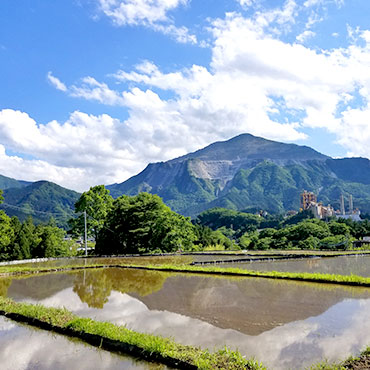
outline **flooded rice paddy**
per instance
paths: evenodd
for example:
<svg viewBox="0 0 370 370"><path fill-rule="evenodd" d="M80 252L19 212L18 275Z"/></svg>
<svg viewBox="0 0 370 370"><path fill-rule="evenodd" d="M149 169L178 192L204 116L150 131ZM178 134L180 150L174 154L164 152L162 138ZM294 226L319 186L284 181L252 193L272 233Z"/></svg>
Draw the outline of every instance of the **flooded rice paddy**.
<svg viewBox="0 0 370 370"><path fill-rule="evenodd" d="M345 256L329 258L309 258L299 259L283 260L257 261L235 262L236 263L227 262L220 264L215 265L224 268L233 267L243 269L259 271L301 272L347 275L358 275L364 277L370 277L370 256L360 256Z"/></svg>
<svg viewBox="0 0 370 370"><path fill-rule="evenodd" d="M177 342L196 345L212 350L226 346L239 350L248 357L254 357L272 369L304 368L323 359L334 360L343 359L358 352L370 343L370 290L365 288L253 278L231 278L114 268L69 272L18 279L0 279L0 294L17 300L57 307L65 307L78 315L125 325L129 328L137 331L172 337ZM324 261L336 260L332 258Z"/></svg>
<svg viewBox="0 0 370 370"><path fill-rule="evenodd" d="M156 370L168 369L163 365L158 365L136 360L127 356L113 354L104 350L88 345L78 340L68 338L64 336L27 326L19 324L0 316L0 362L2 370L29 369L47 370L51 369L56 370L68 370L115 369Z"/></svg>

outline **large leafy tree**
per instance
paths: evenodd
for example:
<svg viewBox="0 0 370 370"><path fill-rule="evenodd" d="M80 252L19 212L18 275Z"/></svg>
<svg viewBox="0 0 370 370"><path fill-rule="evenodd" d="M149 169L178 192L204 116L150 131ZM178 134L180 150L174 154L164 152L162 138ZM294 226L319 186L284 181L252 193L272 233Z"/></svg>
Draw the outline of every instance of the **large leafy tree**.
<svg viewBox="0 0 370 370"><path fill-rule="evenodd" d="M79 199L75 204L75 213L83 213L85 210L87 214L87 227L88 235L92 235L96 238L103 225L108 213L112 206L113 200L108 189L106 189L104 185L98 185L89 189L89 191L83 193ZM84 215L82 214L76 219L71 220L70 223L74 234L79 235L83 234L84 230Z"/></svg>
<svg viewBox="0 0 370 370"><path fill-rule="evenodd" d="M14 238L14 230L11 224L11 219L6 215L4 211L0 211L0 260L9 260L12 256L12 252L11 243ZM2 191L0 188L0 205L4 199L2 195Z"/></svg>
<svg viewBox="0 0 370 370"><path fill-rule="evenodd" d="M161 198L156 195L141 192L138 196L132 197L123 195L115 200L111 210L108 214L104 227L98 235L96 247L95 251L100 254L142 253L154 251L170 252L180 249L189 249L196 239L195 230L189 219L174 212L167 206L163 202Z"/></svg>
<svg viewBox="0 0 370 370"><path fill-rule="evenodd" d="M11 223L11 219L6 215L4 211L0 211L0 260L8 260L12 259L13 250L12 247L12 243L11 243L14 238L14 230L12 227Z"/></svg>
<svg viewBox="0 0 370 370"><path fill-rule="evenodd" d="M39 239L39 241L35 248L32 251L33 257L54 257L67 256L69 253L68 248L68 244L63 240L65 235L65 231L55 226L49 225L38 225L35 231Z"/></svg>

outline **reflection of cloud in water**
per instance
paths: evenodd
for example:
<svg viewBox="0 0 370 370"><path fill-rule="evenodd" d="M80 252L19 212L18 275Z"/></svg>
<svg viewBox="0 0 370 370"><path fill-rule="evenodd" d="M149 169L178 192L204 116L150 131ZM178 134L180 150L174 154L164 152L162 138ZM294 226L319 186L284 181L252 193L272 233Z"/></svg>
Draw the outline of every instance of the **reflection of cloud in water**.
<svg viewBox="0 0 370 370"><path fill-rule="evenodd" d="M3 317L0 316L0 331L3 332L10 330L11 330L17 326L9 320L7 320Z"/></svg>
<svg viewBox="0 0 370 370"><path fill-rule="evenodd" d="M152 366L143 362L136 362L127 357L115 355L103 350L98 349L80 342L69 340L65 337L47 332L23 326L16 325L10 321L0 317L0 362L2 370L38 369L39 370L45 369L62 370L67 369L71 370L112 369L150 369Z"/></svg>
<svg viewBox="0 0 370 370"><path fill-rule="evenodd" d="M166 311L150 310L141 301L126 294L112 291L108 301L102 310L90 308L86 304L81 302L71 289L66 289L53 296L40 302L45 305L57 307L63 306L81 316L87 316L103 321L109 321L124 325L134 330L167 336L181 343L197 345L211 349L227 346L238 349L249 357L253 356L266 365L278 369L305 367L324 358L331 360L342 359L361 350L364 346L370 343L370 299L355 300L347 299L333 306L321 315L304 320L293 322L280 326L256 336L247 335L232 329L222 329L201 320Z"/></svg>

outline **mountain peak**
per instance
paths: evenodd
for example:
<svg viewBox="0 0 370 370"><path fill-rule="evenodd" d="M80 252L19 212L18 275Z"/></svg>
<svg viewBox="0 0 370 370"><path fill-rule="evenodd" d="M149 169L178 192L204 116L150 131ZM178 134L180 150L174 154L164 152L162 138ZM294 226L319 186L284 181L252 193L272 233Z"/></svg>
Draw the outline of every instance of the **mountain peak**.
<svg viewBox="0 0 370 370"><path fill-rule="evenodd" d="M204 161L221 160L235 161L258 160L265 160L267 159L281 161L292 161L325 160L331 158L324 155L307 146L302 146L294 144L288 144L274 141L251 135L246 133L237 136L225 141L219 141L211 144L204 148L175 159L170 162L177 162L196 158Z"/></svg>

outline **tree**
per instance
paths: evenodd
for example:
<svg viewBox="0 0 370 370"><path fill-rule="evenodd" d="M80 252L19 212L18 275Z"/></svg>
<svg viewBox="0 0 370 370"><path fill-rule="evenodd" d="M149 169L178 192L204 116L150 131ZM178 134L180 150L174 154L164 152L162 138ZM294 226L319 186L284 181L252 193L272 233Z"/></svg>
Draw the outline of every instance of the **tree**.
<svg viewBox="0 0 370 370"><path fill-rule="evenodd" d="M79 199L75 204L75 213L81 213L86 211L87 215L87 227L88 235L93 235L96 239L98 234L101 229L112 206L113 200L108 189L106 189L104 185L98 185L89 189L89 191L83 193ZM80 235L84 233L84 216L82 214L76 219L69 220L72 227L72 233Z"/></svg>
<svg viewBox="0 0 370 370"><path fill-rule="evenodd" d="M124 195L115 200L111 209L108 213L104 228L101 229L97 237L96 253L103 254L139 253L151 252L157 250L164 252L171 252L180 249L190 249L196 238L194 227L191 223L189 219L174 212L167 206L163 202L161 198L156 195L141 192L138 196L132 197Z"/></svg>
<svg viewBox="0 0 370 370"><path fill-rule="evenodd" d="M297 242L306 239L311 236L315 237L319 239L322 239L331 235L328 225L325 222L314 219L312 220L308 220L301 222L294 226L286 228L286 237L293 242Z"/></svg>
<svg viewBox="0 0 370 370"><path fill-rule="evenodd" d="M238 237L239 236L248 231L256 230L263 218L259 216L252 214L237 211L223 208L214 208L203 212L199 214L195 223L210 227L211 229L216 230L222 227L236 231L235 235Z"/></svg>
<svg viewBox="0 0 370 370"><path fill-rule="evenodd" d="M11 219L6 215L4 211L0 211L0 260L11 260L12 258L12 245L11 243L14 237L14 230L12 227L11 223Z"/></svg>
<svg viewBox="0 0 370 370"><path fill-rule="evenodd" d="M68 243L64 242L65 231L55 226L45 225L47 226L38 225L35 231L39 239L39 242L32 251L32 256L41 258L46 257L54 257L69 256Z"/></svg>
<svg viewBox="0 0 370 370"><path fill-rule="evenodd" d="M341 223L333 221L329 223L329 227L330 231L333 235L350 235L351 233L351 228L344 223Z"/></svg>

